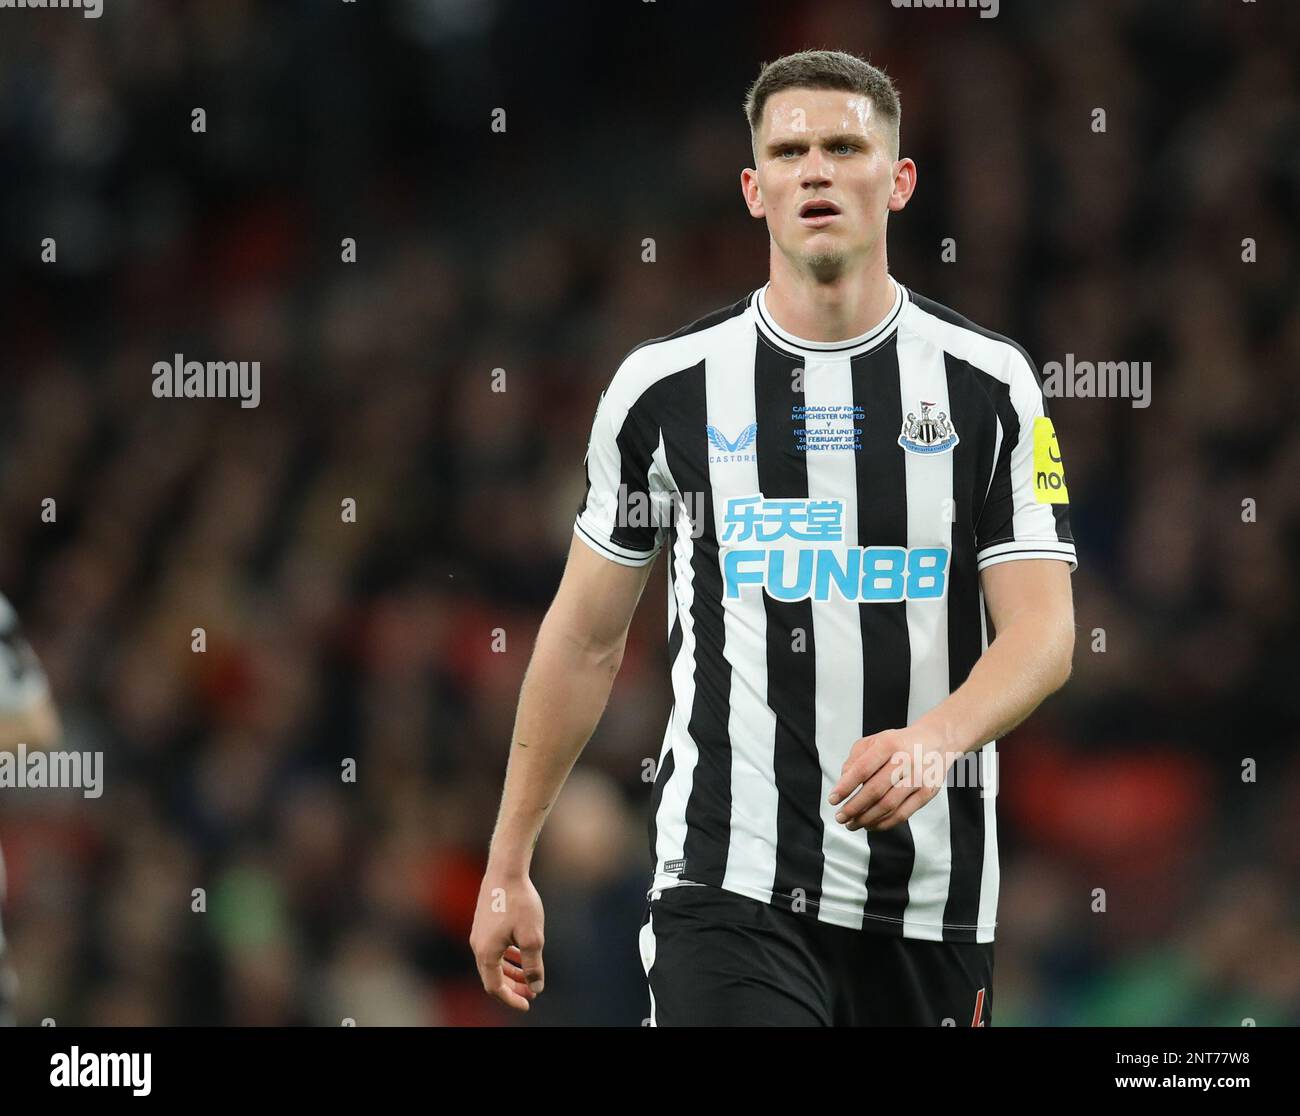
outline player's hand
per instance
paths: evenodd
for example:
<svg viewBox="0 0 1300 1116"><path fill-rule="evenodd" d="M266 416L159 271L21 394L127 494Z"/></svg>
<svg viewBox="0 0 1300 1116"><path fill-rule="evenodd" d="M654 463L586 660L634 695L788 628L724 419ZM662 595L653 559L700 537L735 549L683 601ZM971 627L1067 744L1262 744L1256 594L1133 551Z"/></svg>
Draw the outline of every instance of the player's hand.
<svg viewBox="0 0 1300 1116"><path fill-rule="evenodd" d="M542 959L544 915L541 899L527 874L503 875L489 870L481 886L470 941L485 991L516 1010L528 1011L532 1000L543 990L544 972Z"/></svg>
<svg viewBox="0 0 1300 1116"><path fill-rule="evenodd" d="M938 794L956 754L945 750L942 738L918 723L902 730L888 730L859 739L852 747L829 798L830 804L840 806L835 818L851 831L864 828L881 832L899 826Z"/></svg>

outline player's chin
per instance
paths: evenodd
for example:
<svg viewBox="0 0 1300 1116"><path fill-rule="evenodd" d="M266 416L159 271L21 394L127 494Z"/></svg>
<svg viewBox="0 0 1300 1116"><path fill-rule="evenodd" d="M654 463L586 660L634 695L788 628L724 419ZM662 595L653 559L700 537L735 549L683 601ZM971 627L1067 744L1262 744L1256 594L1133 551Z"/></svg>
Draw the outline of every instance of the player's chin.
<svg viewBox="0 0 1300 1116"><path fill-rule="evenodd" d="M820 277L832 278L843 273L850 264L852 254L844 250L840 244L822 238L806 244L802 253L804 264L808 271Z"/></svg>

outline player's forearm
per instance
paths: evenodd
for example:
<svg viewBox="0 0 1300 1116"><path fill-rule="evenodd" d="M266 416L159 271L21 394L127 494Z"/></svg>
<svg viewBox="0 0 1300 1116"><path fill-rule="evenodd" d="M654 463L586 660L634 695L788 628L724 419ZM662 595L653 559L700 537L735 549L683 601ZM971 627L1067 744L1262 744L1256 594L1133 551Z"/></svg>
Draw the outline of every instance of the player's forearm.
<svg viewBox="0 0 1300 1116"><path fill-rule="evenodd" d="M489 856L490 866L505 874L526 872L540 831L568 775L600 719L622 659L623 642L607 647L591 646L550 615L541 628L521 690L501 806Z"/></svg>
<svg viewBox="0 0 1300 1116"><path fill-rule="evenodd" d="M948 752L968 752L1004 735L1028 717L1046 697L1062 686L1070 675L1074 644L1074 628L1071 616L1035 615L1029 612L999 632L972 669L966 681L946 699L916 722L932 729L940 735Z"/></svg>

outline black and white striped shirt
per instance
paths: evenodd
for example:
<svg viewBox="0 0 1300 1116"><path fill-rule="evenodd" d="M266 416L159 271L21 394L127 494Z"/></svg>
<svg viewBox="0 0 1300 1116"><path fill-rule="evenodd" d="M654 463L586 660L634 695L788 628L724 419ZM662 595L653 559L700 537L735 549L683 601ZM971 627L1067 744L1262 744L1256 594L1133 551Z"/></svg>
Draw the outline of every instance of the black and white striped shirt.
<svg viewBox="0 0 1300 1116"><path fill-rule="evenodd" d="M950 782L905 824L885 832L847 831L826 801L852 745L864 735L911 724L963 682L990 639L978 571L997 563L1033 557L1075 562L1063 468L1036 368L1023 349L891 280L896 302L881 324L855 339L817 344L780 329L765 308L766 286L669 336L642 343L624 358L598 404L586 460L587 489L574 530L586 543L615 563L645 565L669 540L669 644L674 700L657 769L651 835L655 890L683 884L710 885L814 915L825 922L919 939L986 942L993 940L999 884L995 812L995 742L969 756L971 777Z"/></svg>

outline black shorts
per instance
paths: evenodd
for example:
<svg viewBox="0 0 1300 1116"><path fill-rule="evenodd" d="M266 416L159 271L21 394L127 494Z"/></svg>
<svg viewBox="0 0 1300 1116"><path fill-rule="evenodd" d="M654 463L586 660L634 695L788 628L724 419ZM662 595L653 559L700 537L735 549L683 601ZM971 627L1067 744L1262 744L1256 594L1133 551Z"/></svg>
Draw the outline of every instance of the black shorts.
<svg viewBox="0 0 1300 1116"><path fill-rule="evenodd" d="M712 886L682 885L651 893L641 930L641 954L650 989L651 1026L983 1026L992 1024L993 944L915 940L833 925Z"/></svg>

